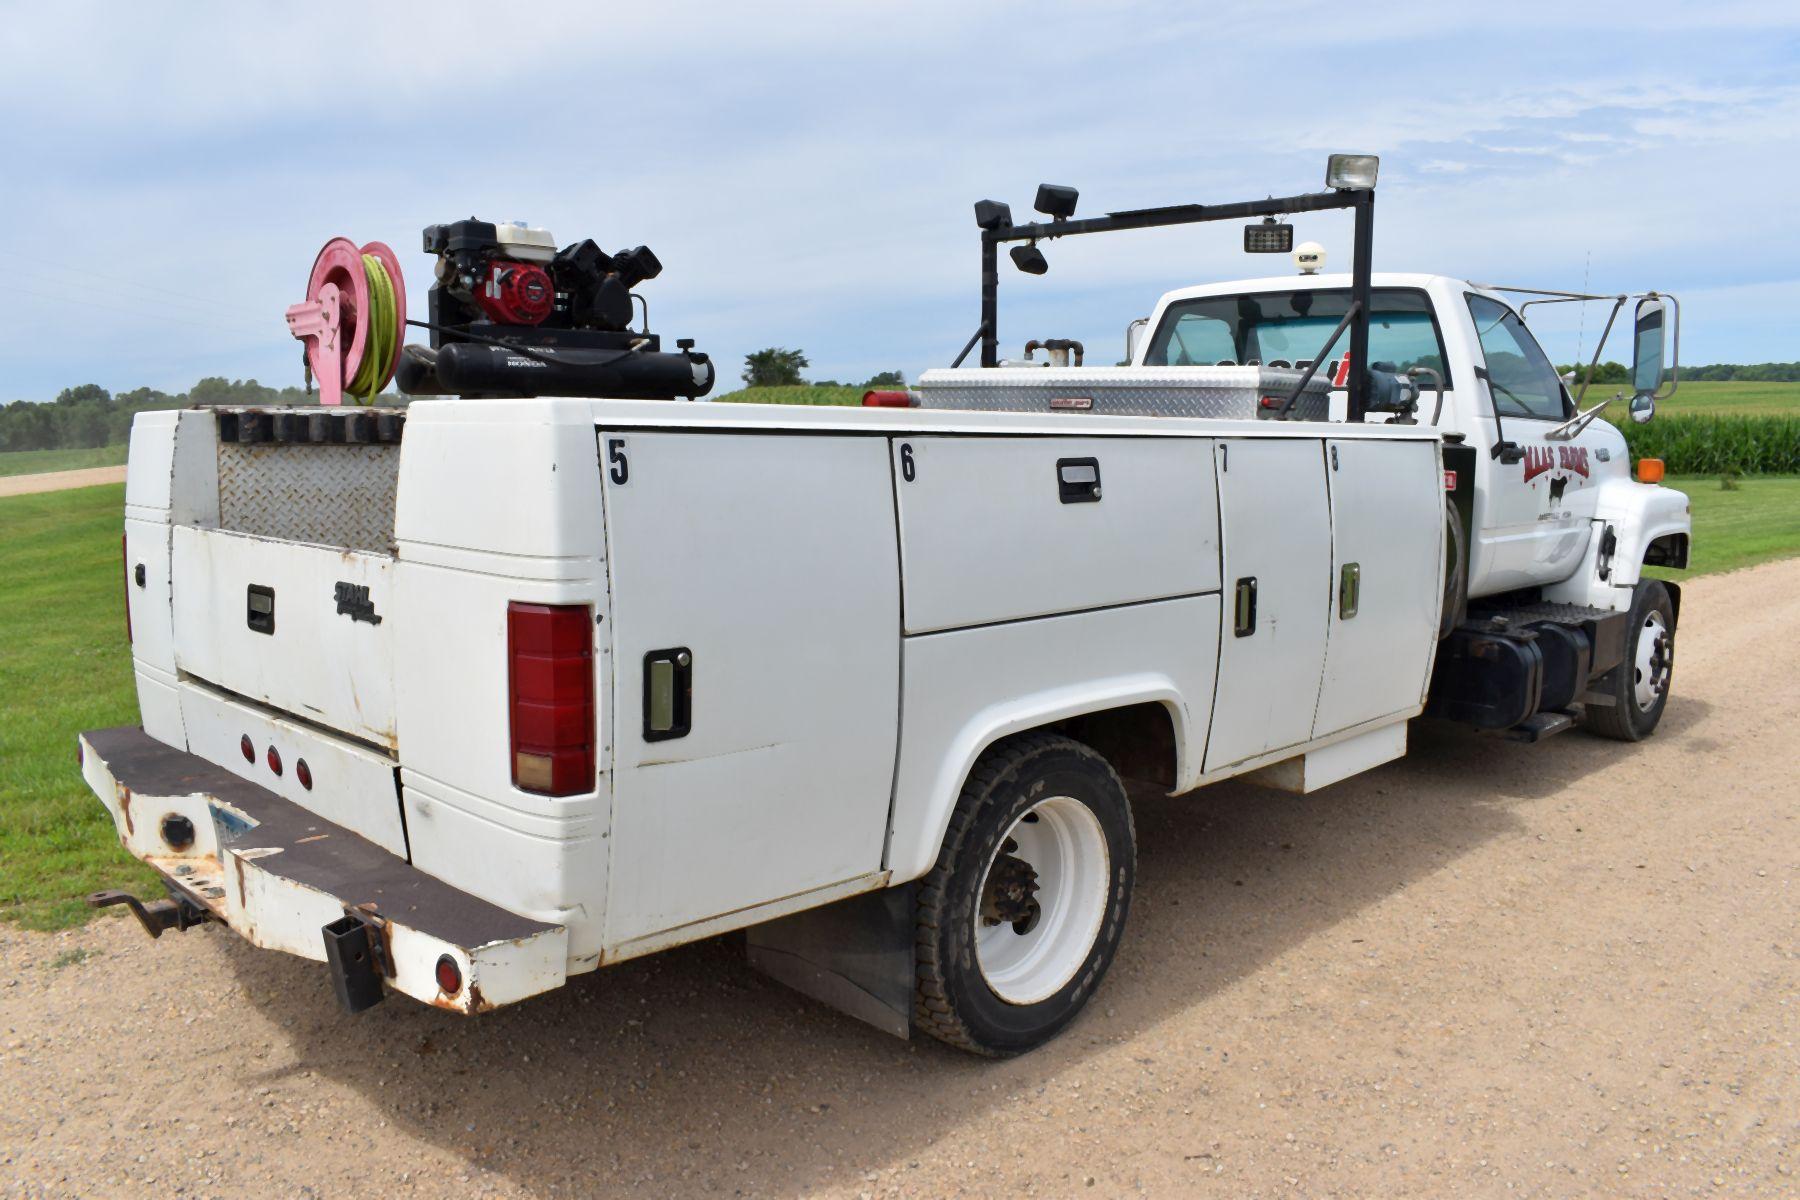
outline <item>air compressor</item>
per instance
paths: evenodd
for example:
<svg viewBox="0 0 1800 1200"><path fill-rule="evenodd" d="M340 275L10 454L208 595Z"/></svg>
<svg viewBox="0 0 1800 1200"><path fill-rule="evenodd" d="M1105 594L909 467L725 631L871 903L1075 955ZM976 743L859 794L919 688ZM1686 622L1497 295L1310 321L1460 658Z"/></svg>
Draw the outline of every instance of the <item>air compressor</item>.
<svg viewBox="0 0 1800 1200"><path fill-rule="evenodd" d="M713 364L689 339L678 339L674 352L663 351L660 337L648 330L648 307L633 289L661 274L662 264L646 245L608 254L589 238L558 249L548 231L519 223L501 224L471 219L425 227L422 248L436 259L426 321L407 319L405 288L397 257L381 242L358 247L344 237L331 240L316 260L305 301L287 310L290 332L305 343L308 380L317 379L322 404L340 404L346 396L368 403L391 380L407 395L517 398L550 395L636 399L696 398L709 393L717 377ZM429 345L398 344L405 325L429 331Z"/></svg>

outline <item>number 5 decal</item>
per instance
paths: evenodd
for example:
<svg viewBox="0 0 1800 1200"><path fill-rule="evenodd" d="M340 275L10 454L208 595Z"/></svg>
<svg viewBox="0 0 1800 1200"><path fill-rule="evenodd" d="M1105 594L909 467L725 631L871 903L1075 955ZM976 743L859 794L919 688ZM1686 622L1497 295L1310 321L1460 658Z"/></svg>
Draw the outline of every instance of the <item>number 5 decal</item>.
<svg viewBox="0 0 1800 1200"><path fill-rule="evenodd" d="M625 444L623 439L613 438L607 440L607 459L610 465L609 476L612 482L617 485L627 484L629 477L629 464L625 452Z"/></svg>
<svg viewBox="0 0 1800 1200"><path fill-rule="evenodd" d="M916 477L916 471L912 445L903 443L900 447L900 455L901 471L903 479L908 482L914 481Z"/></svg>

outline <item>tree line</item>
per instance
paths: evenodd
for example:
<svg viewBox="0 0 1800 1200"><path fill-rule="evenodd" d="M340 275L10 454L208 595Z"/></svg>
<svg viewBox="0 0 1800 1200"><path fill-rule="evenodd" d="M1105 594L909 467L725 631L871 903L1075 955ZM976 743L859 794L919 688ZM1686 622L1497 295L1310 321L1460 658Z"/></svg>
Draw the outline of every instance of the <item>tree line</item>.
<svg viewBox="0 0 1800 1200"><path fill-rule="evenodd" d="M1697 366L1683 365L1680 369L1681 380L1689 381L1800 382L1800 362L1778 363L1752 364L1717 364ZM1608 360L1598 365L1593 382L1604 384L1621 384L1630 382L1630 370L1626 365ZM1585 378L1588 363L1558 365L1558 373L1575 372L1578 381Z"/></svg>
<svg viewBox="0 0 1800 1200"><path fill-rule="evenodd" d="M229 380L222 377L206 377L182 394L144 387L114 394L94 383L64 389L50 402L15 401L0 408L0 452L6 451L103 447L126 442L133 416L140 411L202 405L293 405L313 402L300 387L272 388L253 380Z"/></svg>
<svg viewBox="0 0 1800 1200"><path fill-rule="evenodd" d="M810 365L802 350L780 348L767 348L746 355L742 378L746 387L787 387L808 385L801 372ZM883 371L876 374L860 385L832 380L810 380L810 386L829 387L899 388L905 386L904 374L899 371Z"/></svg>
<svg viewBox="0 0 1800 1200"><path fill-rule="evenodd" d="M254 379L238 380L206 376L185 393L170 393L146 387L114 394L94 383L63 389L52 402L14 401L0 408L0 451L89 448L126 442L132 418L139 411L200 405L253 406L302 405L314 402L301 387L269 387ZM743 380L750 387L804 385L802 371L810 365L802 351L771 347L746 356ZM1800 362L1748 364L1720 364L1682 367L1682 379L1693 381L1800 382ZM900 371L881 371L860 385L844 385L835 380L812 381L814 386L904 387L906 382ZM1594 377L1597 384L1623 384L1630 380L1629 368L1620 362L1601 362ZM1558 372L1576 371L1577 380L1585 377L1587 363L1559 365ZM382 403L405 403L404 396L383 395Z"/></svg>

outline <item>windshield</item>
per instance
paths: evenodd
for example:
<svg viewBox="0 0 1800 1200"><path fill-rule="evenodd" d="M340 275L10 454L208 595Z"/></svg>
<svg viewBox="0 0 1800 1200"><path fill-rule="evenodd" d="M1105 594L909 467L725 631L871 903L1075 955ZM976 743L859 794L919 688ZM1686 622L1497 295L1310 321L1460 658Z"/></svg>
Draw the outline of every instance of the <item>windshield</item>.
<svg viewBox="0 0 1800 1200"><path fill-rule="evenodd" d="M1349 307L1349 289L1308 289L1203 297L1171 303L1147 348L1145 366L1252 365L1304 368L1310 365ZM1441 338L1426 294L1412 289L1375 289L1371 294L1370 361L1402 372L1418 365L1443 373L1446 388L1450 386ZM1333 359L1348 350L1348 330L1333 349Z"/></svg>

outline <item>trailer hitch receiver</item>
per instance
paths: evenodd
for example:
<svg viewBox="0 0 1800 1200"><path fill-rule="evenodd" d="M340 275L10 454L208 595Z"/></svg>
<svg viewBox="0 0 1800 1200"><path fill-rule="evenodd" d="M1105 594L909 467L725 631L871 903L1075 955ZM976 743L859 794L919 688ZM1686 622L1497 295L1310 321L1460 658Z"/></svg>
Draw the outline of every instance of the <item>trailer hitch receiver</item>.
<svg viewBox="0 0 1800 1200"><path fill-rule="evenodd" d="M183 931L215 919L208 910L179 893L173 893L167 898L145 902L125 891L109 889L92 893L84 898L88 906L97 909L121 904L127 906L149 935L155 939L168 929Z"/></svg>
<svg viewBox="0 0 1800 1200"><path fill-rule="evenodd" d="M383 982L387 961L386 948L379 928L373 920L352 911L322 927L325 955L336 994L345 1011L353 1015L373 1007L385 998Z"/></svg>

